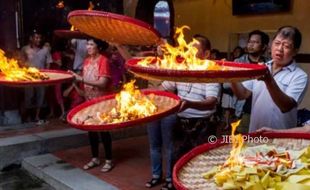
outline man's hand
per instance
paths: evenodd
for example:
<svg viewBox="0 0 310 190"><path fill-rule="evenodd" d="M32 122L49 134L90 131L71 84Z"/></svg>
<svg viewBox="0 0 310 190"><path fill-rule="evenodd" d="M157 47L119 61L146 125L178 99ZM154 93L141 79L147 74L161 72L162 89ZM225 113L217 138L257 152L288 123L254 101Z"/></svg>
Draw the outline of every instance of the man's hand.
<svg viewBox="0 0 310 190"><path fill-rule="evenodd" d="M255 132L265 133L263 132L274 132L275 130L271 128L265 127L259 129Z"/></svg>
<svg viewBox="0 0 310 190"><path fill-rule="evenodd" d="M186 100L181 100L180 106L178 112L182 112L187 109L189 108L189 106L190 102Z"/></svg>
<svg viewBox="0 0 310 190"><path fill-rule="evenodd" d="M262 81L266 82L265 83L273 81L272 80L272 76L269 70L265 71L267 72L261 77L257 79Z"/></svg>
<svg viewBox="0 0 310 190"><path fill-rule="evenodd" d="M269 69L267 69L265 73L262 77L261 77L257 79L265 82L270 82L271 81L273 76L272 75ZM265 65L265 63L257 63L260 65Z"/></svg>

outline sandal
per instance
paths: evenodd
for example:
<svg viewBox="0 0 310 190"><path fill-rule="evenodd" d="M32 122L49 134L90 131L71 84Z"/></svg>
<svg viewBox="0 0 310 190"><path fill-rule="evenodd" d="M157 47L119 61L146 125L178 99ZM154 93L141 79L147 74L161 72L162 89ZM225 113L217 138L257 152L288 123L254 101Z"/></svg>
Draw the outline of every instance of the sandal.
<svg viewBox="0 0 310 190"><path fill-rule="evenodd" d="M172 182L170 181L166 181L166 183L162 186L161 190L175 190L175 189Z"/></svg>
<svg viewBox="0 0 310 190"><path fill-rule="evenodd" d="M114 166L114 165L111 160L106 160L105 163L101 169L101 172L109 172Z"/></svg>
<svg viewBox="0 0 310 190"><path fill-rule="evenodd" d="M92 160L85 165L83 167L84 170L88 170L97 166L100 165L100 160L96 158L93 158Z"/></svg>
<svg viewBox="0 0 310 190"><path fill-rule="evenodd" d="M145 187L150 188L151 188L161 183L162 179L161 181L161 178L153 178L145 184Z"/></svg>

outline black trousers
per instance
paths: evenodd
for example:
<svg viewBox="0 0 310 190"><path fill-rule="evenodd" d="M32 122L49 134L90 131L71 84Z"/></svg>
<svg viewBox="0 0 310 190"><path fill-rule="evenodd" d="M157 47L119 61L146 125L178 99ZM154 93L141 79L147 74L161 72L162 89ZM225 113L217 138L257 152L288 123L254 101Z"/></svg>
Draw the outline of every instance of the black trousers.
<svg viewBox="0 0 310 190"><path fill-rule="evenodd" d="M99 156L99 135L101 138L101 140L104 146L105 153L105 157L107 160L111 160L112 158L112 140L110 132L88 132L91 149L92 157L94 157L98 158Z"/></svg>
<svg viewBox="0 0 310 190"><path fill-rule="evenodd" d="M207 143L208 137L211 135L216 135L216 125L208 118L180 118L179 116L177 123L177 124L174 129L174 146L175 148L174 153L174 157L175 161L177 160L192 149L197 146L202 144Z"/></svg>

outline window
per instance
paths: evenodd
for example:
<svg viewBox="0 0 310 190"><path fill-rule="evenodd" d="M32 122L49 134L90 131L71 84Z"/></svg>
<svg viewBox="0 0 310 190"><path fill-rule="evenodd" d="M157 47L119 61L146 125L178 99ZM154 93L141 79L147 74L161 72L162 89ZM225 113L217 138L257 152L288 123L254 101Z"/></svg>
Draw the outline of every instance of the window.
<svg viewBox="0 0 310 190"><path fill-rule="evenodd" d="M160 33L162 37L168 37L170 34L170 11L168 3L165 1L160 1L155 5L154 14L154 28L158 30Z"/></svg>

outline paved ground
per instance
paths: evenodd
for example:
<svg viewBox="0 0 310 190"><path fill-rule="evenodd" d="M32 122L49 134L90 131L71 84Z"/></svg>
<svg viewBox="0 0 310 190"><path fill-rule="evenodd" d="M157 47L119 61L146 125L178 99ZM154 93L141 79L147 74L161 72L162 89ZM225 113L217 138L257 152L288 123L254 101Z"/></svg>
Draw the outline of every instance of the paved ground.
<svg viewBox="0 0 310 190"><path fill-rule="evenodd" d="M149 149L147 137L146 135L143 136L113 141L113 156L116 166L110 173L104 173L100 172L100 167L89 170L88 173L120 189L129 190L145 190L144 183L149 180L151 175L150 168ZM39 180L30 178L24 171L19 169L8 172L0 172L0 190L26 190L30 189L39 190L53 190L49 187L46 184ZM55 120L44 126L36 127L32 126L21 128L7 130L4 128L0 129L0 138L31 134L49 131L51 130L64 129L68 128L68 126L59 120ZM84 164L88 162L90 158L90 151L88 146L54 152L54 155L78 168L82 168ZM157 190L162 186L159 186L152 189ZM131 131L131 133L136 133L140 130L135 131ZM122 135L128 137L127 132ZM103 154L102 147L101 150L101 155ZM217 128L221 130L221 127ZM132 129L138 129L137 127Z"/></svg>
<svg viewBox="0 0 310 190"><path fill-rule="evenodd" d="M12 169L14 170L4 172L0 172L0 190L53 190L55 189L51 187L42 181L34 177L32 177L25 171L21 169Z"/></svg>
<svg viewBox="0 0 310 190"><path fill-rule="evenodd" d="M147 189L144 186L145 182L149 180L151 175L150 168L149 150L147 136L141 136L143 137L138 137L120 140L113 142L113 156L115 163L115 167L112 171L108 173L104 173L100 172L100 166L87 171L88 173L97 177L115 186L120 189L127 190L143 190ZM88 162L90 158L90 151L88 146L79 148L56 152L54 155L69 163L78 168L82 168L84 164ZM157 190L160 189L160 186L151 189ZM101 155L103 154L101 151Z"/></svg>

